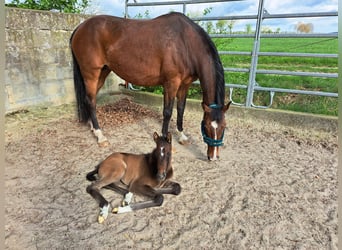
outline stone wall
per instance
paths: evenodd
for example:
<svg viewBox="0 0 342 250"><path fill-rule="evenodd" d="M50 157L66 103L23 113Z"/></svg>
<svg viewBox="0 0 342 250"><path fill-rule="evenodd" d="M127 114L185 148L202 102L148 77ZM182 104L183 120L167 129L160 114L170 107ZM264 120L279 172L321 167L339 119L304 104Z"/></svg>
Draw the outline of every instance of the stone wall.
<svg viewBox="0 0 342 250"><path fill-rule="evenodd" d="M86 15L70 14L66 14L44 11L37 11L12 8L5 8L5 103L5 108L6 112L10 112L23 109L29 106L40 105L58 105L75 101L71 55L69 45L70 36L73 31L81 22L90 17ZM118 83L120 79L112 73L108 78L105 85L101 90L101 93L110 92L118 90Z"/></svg>

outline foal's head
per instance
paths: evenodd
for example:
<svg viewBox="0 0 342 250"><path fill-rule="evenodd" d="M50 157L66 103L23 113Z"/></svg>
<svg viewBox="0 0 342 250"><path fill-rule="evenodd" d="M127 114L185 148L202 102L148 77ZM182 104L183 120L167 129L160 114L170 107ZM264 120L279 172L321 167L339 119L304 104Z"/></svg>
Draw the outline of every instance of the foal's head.
<svg viewBox="0 0 342 250"><path fill-rule="evenodd" d="M207 152L208 160L215 160L219 158L219 146L223 146L224 129L225 131L226 124L224 116L225 113L228 109L231 103L230 101L227 105L220 106L216 105L209 105L209 106L202 102L202 107L204 111L204 114L201 126L202 134L204 141L208 146Z"/></svg>
<svg viewBox="0 0 342 250"><path fill-rule="evenodd" d="M169 131L166 137L161 136L160 137L156 131L153 136L154 140L156 143L156 147L154 151L153 150L154 155L157 165L157 177L159 181L161 181L165 180L168 171L171 166L172 143L172 137L170 132Z"/></svg>

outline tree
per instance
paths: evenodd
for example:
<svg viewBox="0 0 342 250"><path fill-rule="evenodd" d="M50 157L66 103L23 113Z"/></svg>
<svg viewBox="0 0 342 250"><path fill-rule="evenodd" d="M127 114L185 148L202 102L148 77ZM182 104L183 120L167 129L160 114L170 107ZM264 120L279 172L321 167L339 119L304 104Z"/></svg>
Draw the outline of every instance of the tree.
<svg viewBox="0 0 342 250"><path fill-rule="evenodd" d="M234 20L230 20L228 23L229 34L232 34L232 31L236 21Z"/></svg>
<svg viewBox="0 0 342 250"><path fill-rule="evenodd" d="M297 29L295 30L299 33L312 33L313 31L313 25L312 23L308 23L298 22L295 28Z"/></svg>
<svg viewBox="0 0 342 250"><path fill-rule="evenodd" d="M17 0L12 0L10 4L6 4L6 6L30 9L41 10L54 10L65 13L81 13L89 6L90 2L89 0L56 0L52 1L48 0L23 0L25 1Z"/></svg>
<svg viewBox="0 0 342 250"><path fill-rule="evenodd" d="M139 13L135 15L135 17L133 18L140 19L150 19L151 17L150 18L150 14L149 10L146 10L144 13L144 14Z"/></svg>
<svg viewBox="0 0 342 250"><path fill-rule="evenodd" d="M210 22L206 22L206 30L208 34L210 34L214 33L214 30L213 23L209 21Z"/></svg>
<svg viewBox="0 0 342 250"><path fill-rule="evenodd" d="M226 20L218 20L216 24L216 28L218 33L220 34L224 34L228 32L227 31L228 21Z"/></svg>
<svg viewBox="0 0 342 250"><path fill-rule="evenodd" d="M252 32L252 24L246 24L246 32L247 34L251 34Z"/></svg>

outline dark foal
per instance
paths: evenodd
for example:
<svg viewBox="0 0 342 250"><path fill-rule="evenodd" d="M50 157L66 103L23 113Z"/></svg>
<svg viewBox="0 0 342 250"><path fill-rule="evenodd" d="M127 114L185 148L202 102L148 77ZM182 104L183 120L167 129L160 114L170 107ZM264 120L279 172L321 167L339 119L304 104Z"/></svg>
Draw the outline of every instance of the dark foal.
<svg viewBox="0 0 342 250"><path fill-rule="evenodd" d="M126 153L114 153L109 156L103 161L92 171L87 174L87 179L94 182L86 188L87 192L99 203L100 209L100 213L97 222L102 223L107 218L110 205L108 201L104 198L100 192L100 188L107 188L124 195L123 205L112 209L112 213L122 213L157 206L161 206L163 202L163 194L169 194L178 195L181 191L181 186L177 183L169 180L173 174L173 170L171 165L172 145L171 133L168 133L166 137L160 136L155 132L153 137L156 144L156 148L151 153L138 155ZM150 198L150 200L130 204L133 193L139 194Z"/></svg>

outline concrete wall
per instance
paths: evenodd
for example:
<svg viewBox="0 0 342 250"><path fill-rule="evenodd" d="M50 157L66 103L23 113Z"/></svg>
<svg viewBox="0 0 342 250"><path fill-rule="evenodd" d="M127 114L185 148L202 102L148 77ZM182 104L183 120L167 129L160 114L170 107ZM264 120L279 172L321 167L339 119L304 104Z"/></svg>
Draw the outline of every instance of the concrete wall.
<svg viewBox="0 0 342 250"><path fill-rule="evenodd" d="M37 11L12 8L5 8L5 85L5 108L6 112L10 112L34 105L58 105L75 101L71 55L69 47L69 40L71 34L78 24L91 16L84 15L65 14L43 11ZM112 73L101 91L102 93L115 91L118 90L118 82L122 81Z"/></svg>

